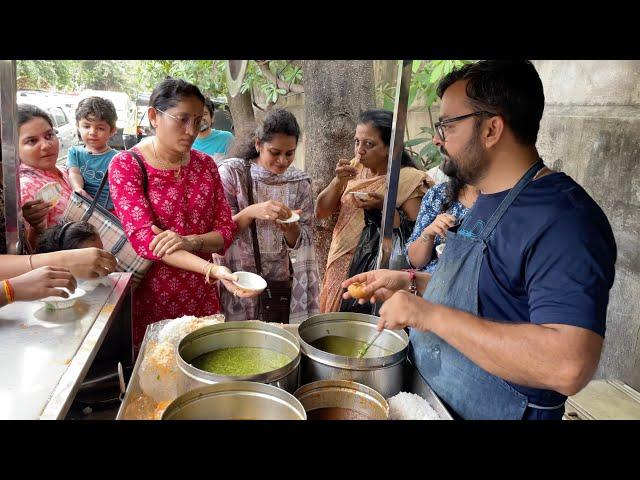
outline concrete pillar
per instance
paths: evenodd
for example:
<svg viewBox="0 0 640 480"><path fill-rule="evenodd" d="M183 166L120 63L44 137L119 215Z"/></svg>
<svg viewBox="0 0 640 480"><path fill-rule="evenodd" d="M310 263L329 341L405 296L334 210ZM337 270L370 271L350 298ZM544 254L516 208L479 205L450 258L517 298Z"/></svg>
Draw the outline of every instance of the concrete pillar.
<svg viewBox="0 0 640 480"><path fill-rule="evenodd" d="M618 247L615 282L610 294L605 345L596 377L621 380L636 389L640 389L640 117L640 61L534 61L535 65L543 81L546 103L537 145L540 153L548 166L565 172L583 186L605 212L612 226Z"/></svg>

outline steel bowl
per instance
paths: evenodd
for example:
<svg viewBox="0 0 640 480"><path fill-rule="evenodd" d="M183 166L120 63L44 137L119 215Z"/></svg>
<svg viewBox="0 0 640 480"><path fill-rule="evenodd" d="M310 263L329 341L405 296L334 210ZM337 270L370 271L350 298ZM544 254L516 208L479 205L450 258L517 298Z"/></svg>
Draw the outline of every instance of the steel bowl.
<svg viewBox="0 0 640 480"><path fill-rule="evenodd" d="M176 357L178 366L181 372L178 388L178 394L206 385L210 385L222 382L241 381L250 381L274 385L291 393L299 387L299 370L301 357L299 341L295 336L282 328L257 320L249 320L216 324L203 327L188 334L178 344ZM231 347L253 347L270 349L288 356L292 360L281 368L260 374L244 376L223 376L201 370L191 365L192 360L201 355L218 349Z"/></svg>
<svg viewBox="0 0 640 480"><path fill-rule="evenodd" d="M389 416L389 407L387 402L381 394L366 385L346 380L320 380L300 387L294 394L306 410L308 418L316 409L335 407L349 409L354 411L370 420L387 420Z"/></svg>
<svg viewBox="0 0 640 480"><path fill-rule="evenodd" d="M292 395L281 389L274 386L256 382L239 381L220 383L198 388L190 391L178 397L167 407L162 416L162 420L306 420L306 413L301 403Z"/></svg>
<svg viewBox="0 0 640 480"><path fill-rule="evenodd" d="M392 352L381 356L362 358L350 357L329 353L312 346L311 343L322 337L332 335L341 336L365 342L371 341L377 333L376 326L379 318L371 315L346 312L336 312L311 316L300 324L298 330L302 354L301 371L301 384L322 380L348 380L363 384L372 388L387 398L399 393L403 386L403 368L406 361L409 342L408 335L402 330L384 330L374 345Z"/></svg>

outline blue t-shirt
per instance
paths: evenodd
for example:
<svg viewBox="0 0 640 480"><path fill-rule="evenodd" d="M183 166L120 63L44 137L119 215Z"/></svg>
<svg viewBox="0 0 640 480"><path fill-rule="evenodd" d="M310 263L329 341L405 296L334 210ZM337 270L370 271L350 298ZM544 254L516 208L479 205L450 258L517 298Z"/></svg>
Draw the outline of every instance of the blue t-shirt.
<svg viewBox="0 0 640 480"><path fill-rule="evenodd" d="M449 182L444 182L436 185L429 189L423 198L414 229L406 244L404 253L408 262L411 263L408 256L408 248L411 243L417 240L426 227L432 223L441 212L441 209L446 199L446 188ZM455 200L452 205L446 212L456 217L457 219L462 220L466 214L468 210L464 205L457 200ZM432 274L437 265L438 259L437 255L433 251L432 258L421 270ZM444 241L437 235L434 241L434 248Z"/></svg>
<svg viewBox="0 0 640 480"><path fill-rule="evenodd" d="M102 180L107 173L111 159L118 153L117 150L112 149L104 153L98 154L91 153L83 146L73 146L68 150L67 164L67 168L76 167L80 169L84 182L84 190L94 198ZM104 206L109 193L109 186L108 181L98 201L99 205ZM106 207L112 210L114 207L110 197Z"/></svg>
<svg viewBox="0 0 640 480"><path fill-rule="evenodd" d="M209 135L203 138L196 138L192 146L193 149L201 151L212 156L217 153L222 154L226 154L229 146L234 137L230 132L212 129Z"/></svg>
<svg viewBox="0 0 640 480"><path fill-rule="evenodd" d="M614 280L617 247L609 221L601 209L582 187L564 173L556 172L529 183L508 209L490 236L480 270L478 284L479 316L507 323L563 324L586 328L604 337L609 292ZM458 234L477 237L509 190L492 194L480 195L459 230ZM537 396L532 388L512 384L514 388L530 397L530 401L548 406L554 403L560 403L566 398L557 392L545 391Z"/></svg>

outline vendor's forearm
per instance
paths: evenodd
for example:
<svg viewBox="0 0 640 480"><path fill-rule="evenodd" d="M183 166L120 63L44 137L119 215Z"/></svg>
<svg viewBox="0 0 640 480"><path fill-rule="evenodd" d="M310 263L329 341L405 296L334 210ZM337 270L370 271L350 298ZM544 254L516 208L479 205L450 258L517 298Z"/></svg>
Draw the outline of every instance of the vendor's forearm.
<svg viewBox="0 0 640 480"><path fill-rule="evenodd" d="M338 206L342 195L346 187L346 182L340 181L334 177L328 186L318 195L316 203L315 216L319 219L331 216Z"/></svg>
<svg viewBox="0 0 640 480"><path fill-rule="evenodd" d="M416 287L419 295L422 296L426 290L428 284L430 280L432 275L426 272L416 272L416 279L415 277Z"/></svg>
<svg viewBox="0 0 640 480"><path fill-rule="evenodd" d="M589 330L563 325L546 325L501 323L484 319L462 311L442 306L435 305L437 312L431 316L429 329L486 371L513 383L538 388L551 389L569 396L580 390L589 380L597 367L602 342L602 338ZM575 329L568 336L567 329Z"/></svg>

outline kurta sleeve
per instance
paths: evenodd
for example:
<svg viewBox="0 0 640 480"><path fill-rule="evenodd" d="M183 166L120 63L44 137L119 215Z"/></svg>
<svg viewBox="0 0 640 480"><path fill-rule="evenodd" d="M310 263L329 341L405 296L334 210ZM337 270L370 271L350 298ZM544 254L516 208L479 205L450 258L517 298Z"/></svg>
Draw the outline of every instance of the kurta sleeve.
<svg viewBox="0 0 640 480"><path fill-rule="evenodd" d="M218 254L223 255L232 243L235 235L236 227L232 217L232 210L228 201L229 197L226 193L221 176L215 163L212 160L213 191L216 208L216 213L214 221L214 230L220 233L223 239L223 246L222 251Z"/></svg>
<svg viewBox="0 0 640 480"><path fill-rule="evenodd" d="M155 216L150 204L145 195L142 182L143 174L138 164L129 152L122 152L113 157L108 170L109 178L110 192L116 213L122 224L126 235L137 254L146 259L155 260L161 260L148 248L155 235L150 228L155 223Z"/></svg>

